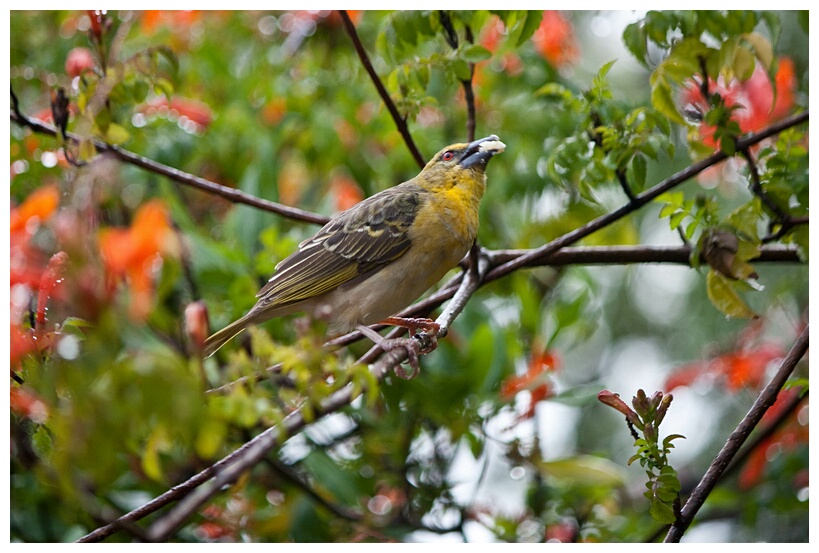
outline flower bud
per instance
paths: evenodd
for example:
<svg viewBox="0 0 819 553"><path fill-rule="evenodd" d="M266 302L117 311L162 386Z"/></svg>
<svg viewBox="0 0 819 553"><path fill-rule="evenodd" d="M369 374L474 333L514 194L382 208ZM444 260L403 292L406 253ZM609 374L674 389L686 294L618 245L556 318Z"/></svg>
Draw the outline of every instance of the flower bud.
<svg viewBox="0 0 819 553"><path fill-rule="evenodd" d="M203 345L209 334L209 326L207 309L203 301L197 301L187 305L185 309L185 320L187 333L196 351L201 352Z"/></svg>
<svg viewBox="0 0 819 553"><path fill-rule="evenodd" d="M598 400L607 405L615 409L625 415L628 421L638 428L642 429L642 423L640 419L637 415L625 402L621 400L618 394L605 390L604 390L598 393Z"/></svg>

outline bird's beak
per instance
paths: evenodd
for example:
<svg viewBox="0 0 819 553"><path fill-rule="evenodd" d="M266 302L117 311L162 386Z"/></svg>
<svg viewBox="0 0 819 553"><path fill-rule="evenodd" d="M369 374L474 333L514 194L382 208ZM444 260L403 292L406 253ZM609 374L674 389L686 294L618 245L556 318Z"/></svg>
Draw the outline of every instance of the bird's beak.
<svg viewBox="0 0 819 553"><path fill-rule="evenodd" d="M505 144L500 141L496 135L490 135L490 136L471 142L467 147L459 164L466 169L477 165L485 166L488 161L492 156L505 150Z"/></svg>

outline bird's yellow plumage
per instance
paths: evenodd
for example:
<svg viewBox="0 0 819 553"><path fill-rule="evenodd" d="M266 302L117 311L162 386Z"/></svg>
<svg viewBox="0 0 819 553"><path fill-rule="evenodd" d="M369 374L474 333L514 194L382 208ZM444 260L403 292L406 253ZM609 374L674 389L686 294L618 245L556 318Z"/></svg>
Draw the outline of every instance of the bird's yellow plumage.
<svg viewBox="0 0 819 553"><path fill-rule="evenodd" d="M453 144L438 152L415 178L366 199L336 216L311 238L301 243L298 250L277 265L275 274L257 295L258 302L247 314L208 338L204 347L204 355L209 356L246 327L280 316L303 311L329 322L331 330L338 332L349 331L357 326L377 323L403 309L438 281L464 257L477 235L479 205L486 186L485 166L490 158L505 149L505 145L493 135L470 143Z"/></svg>

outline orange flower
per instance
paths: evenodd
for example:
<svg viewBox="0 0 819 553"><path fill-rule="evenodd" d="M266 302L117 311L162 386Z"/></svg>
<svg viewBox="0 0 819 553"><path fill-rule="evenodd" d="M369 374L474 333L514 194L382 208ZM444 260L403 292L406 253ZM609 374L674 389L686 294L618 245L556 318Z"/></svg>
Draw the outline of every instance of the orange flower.
<svg viewBox="0 0 819 553"><path fill-rule="evenodd" d="M689 385L702 376L720 377L724 379L726 388L732 392L746 386L753 388L758 387L769 363L783 355L782 349L774 344L766 343L756 347L742 348L736 351L727 353L711 359L686 365L676 370L666 381L666 388L669 392L678 387Z"/></svg>
<svg viewBox="0 0 819 553"><path fill-rule="evenodd" d="M48 185L35 189L21 205L11 210L10 217L10 287L19 284L26 285L31 292L38 287L43 269L46 263L46 258L41 251L32 245L30 239L41 223L50 219L57 209L59 201L59 191L57 185Z"/></svg>
<svg viewBox="0 0 819 553"><path fill-rule="evenodd" d="M116 278L127 278L131 292L131 316L139 320L146 318L152 302L153 288L152 276L156 262L161 260L161 255L170 253L170 241L172 237L172 230L169 224L167 209L160 200L152 200L141 207L136 213L131 227L127 229L103 229L99 235L99 244L104 263L110 276Z"/></svg>
<svg viewBox="0 0 819 553"><path fill-rule="evenodd" d="M343 211L349 208L363 200L364 196L363 192L357 183L349 176L342 174L337 174L332 179L330 183L330 190L334 199L335 209L338 211Z"/></svg>
<svg viewBox="0 0 819 553"><path fill-rule="evenodd" d="M27 199L18 207L11 210L10 219L11 224L10 229L12 233L25 229L32 230L27 228L30 222L34 222L39 223L47 220L57 209L59 202L59 188L55 185L47 185L37 189L29 195ZM31 221L36 217L36 221Z"/></svg>
<svg viewBox="0 0 819 553"><path fill-rule="evenodd" d="M265 103L261 110L261 117L265 125L274 126L280 123L283 118L287 113L287 103L285 97L276 97Z"/></svg>
<svg viewBox="0 0 819 553"><path fill-rule="evenodd" d="M556 11L546 10L543 14L543 18L541 24L532 37L537 52L552 65L557 69L574 63L579 55L579 51L571 23Z"/></svg>
<svg viewBox="0 0 819 553"><path fill-rule="evenodd" d="M141 22L142 30L147 35L153 34L160 26L168 26L178 30L187 29L201 17L201 10L145 10L142 14Z"/></svg>
<svg viewBox="0 0 819 553"><path fill-rule="evenodd" d="M201 300L190 303L186 307L184 313L186 330L191 342L197 351L201 351L203 345L209 334L208 312L205 303Z"/></svg>

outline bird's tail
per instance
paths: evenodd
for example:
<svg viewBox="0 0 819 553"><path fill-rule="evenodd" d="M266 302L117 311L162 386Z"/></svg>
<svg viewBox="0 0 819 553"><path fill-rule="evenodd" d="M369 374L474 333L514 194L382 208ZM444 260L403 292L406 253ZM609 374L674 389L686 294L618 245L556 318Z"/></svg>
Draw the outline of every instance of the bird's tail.
<svg viewBox="0 0 819 553"><path fill-rule="evenodd" d="M256 322L249 313L218 331L206 339L203 348L203 357L207 358L212 355L226 343L245 329Z"/></svg>

